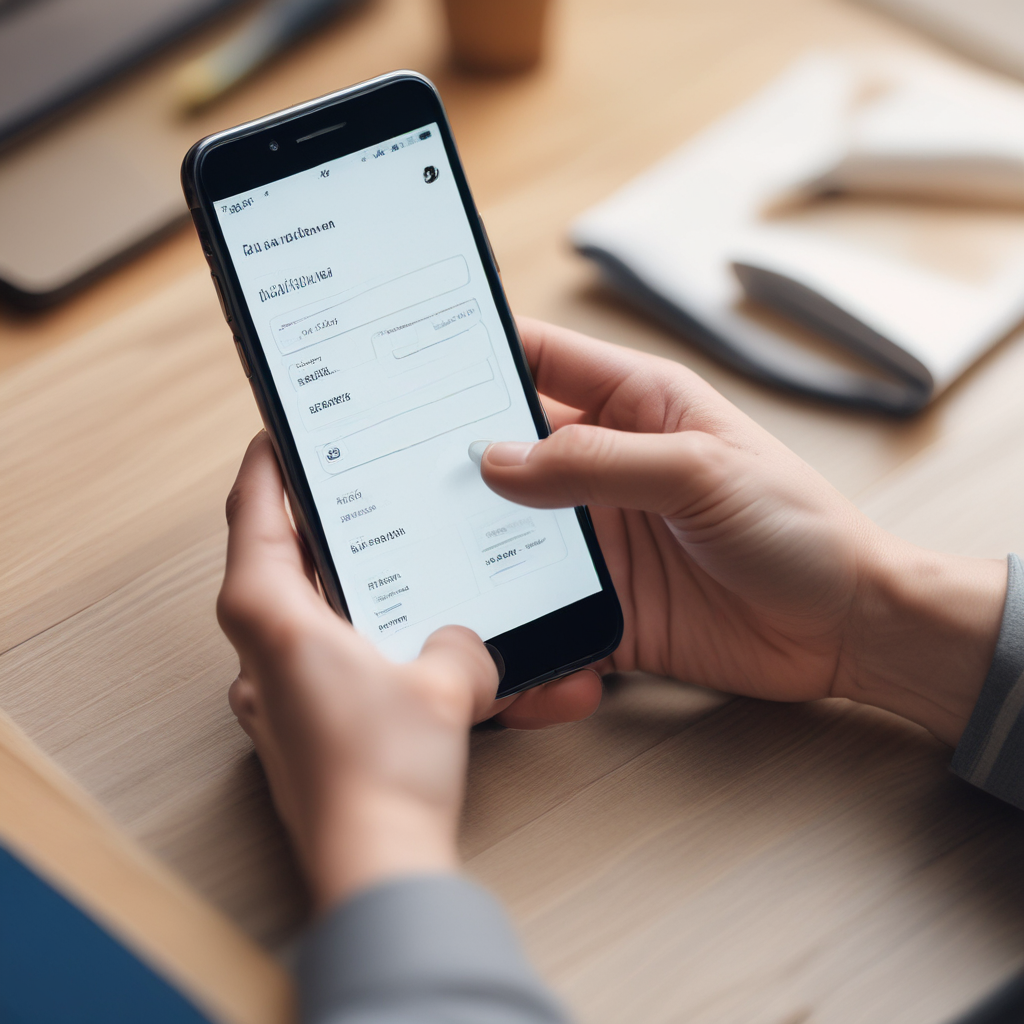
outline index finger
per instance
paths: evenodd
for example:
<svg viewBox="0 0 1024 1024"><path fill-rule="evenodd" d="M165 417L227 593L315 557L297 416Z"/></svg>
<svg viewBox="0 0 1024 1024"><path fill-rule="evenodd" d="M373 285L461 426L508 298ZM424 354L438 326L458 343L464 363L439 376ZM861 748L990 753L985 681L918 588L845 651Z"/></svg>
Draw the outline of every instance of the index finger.
<svg viewBox="0 0 1024 1024"><path fill-rule="evenodd" d="M517 317L517 326L538 390L543 394L561 403L589 412L601 407L643 362L639 355L568 329L525 317Z"/></svg>
<svg viewBox="0 0 1024 1024"><path fill-rule="evenodd" d="M222 625L229 634L267 621L277 613L286 613L297 602L305 607L311 597L322 603L306 571L305 554L286 511L283 482L271 444L265 432L260 432L249 445L226 503L226 513L229 526L225 575L218 602L218 614Z"/></svg>
<svg viewBox="0 0 1024 1024"><path fill-rule="evenodd" d="M583 421L620 430L655 433L694 429L727 436L739 429L740 433L749 434L752 423L694 371L672 360L595 339L568 329L525 317L516 319L523 345L539 391L558 402L583 411Z"/></svg>
<svg viewBox="0 0 1024 1024"><path fill-rule="evenodd" d="M264 565L268 558L289 571L304 571L302 552L285 508L283 482L269 438L262 430L249 444L226 502L226 516L229 528L227 552L227 575L254 565Z"/></svg>

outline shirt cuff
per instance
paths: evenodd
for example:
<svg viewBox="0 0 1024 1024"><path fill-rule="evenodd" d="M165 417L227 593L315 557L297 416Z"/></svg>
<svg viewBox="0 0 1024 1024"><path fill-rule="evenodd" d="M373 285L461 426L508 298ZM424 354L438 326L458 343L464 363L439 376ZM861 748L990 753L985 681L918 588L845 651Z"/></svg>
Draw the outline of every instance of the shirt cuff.
<svg viewBox="0 0 1024 1024"><path fill-rule="evenodd" d="M965 729L950 766L953 772L979 788L1024 810L1024 569L1018 556L1012 553L1008 558L1008 583L1001 628L993 660L972 715Z"/></svg>
<svg viewBox="0 0 1024 1024"><path fill-rule="evenodd" d="M330 912L304 939L298 955L297 978L303 1024L339 1024L344 1021L470 1024L565 1024L567 1018L530 966L502 908L484 889L454 874L399 879L363 891Z"/></svg>

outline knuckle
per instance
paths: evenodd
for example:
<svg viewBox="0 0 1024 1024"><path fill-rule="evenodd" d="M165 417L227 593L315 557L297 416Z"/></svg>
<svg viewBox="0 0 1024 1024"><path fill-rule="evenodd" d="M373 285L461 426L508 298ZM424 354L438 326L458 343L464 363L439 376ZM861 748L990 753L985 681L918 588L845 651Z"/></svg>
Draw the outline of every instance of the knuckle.
<svg viewBox="0 0 1024 1024"><path fill-rule="evenodd" d="M274 613L264 616L258 623L261 641L267 650L271 651L285 664L298 663L309 649L315 632L309 623L300 616L277 609Z"/></svg>
<svg viewBox="0 0 1024 1024"><path fill-rule="evenodd" d="M446 725L454 726L463 724L470 712L471 698L468 686L464 685L457 672L451 672L421 665L406 674L405 688L409 699L433 720Z"/></svg>
<svg viewBox="0 0 1024 1024"><path fill-rule="evenodd" d="M582 463L588 465L605 460L609 453L609 438L606 431L585 424L568 424L552 435L554 440L553 451L560 470Z"/></svg>
<svg viewBox="0 0 1024 1024"><path fill-rule="evenodd" d="M218 621L226 635L237 647L259 652L285 664L299 657L308 643L313 627L301 611L275 601L273 597L255 587L246 586L244 581L234 580L223 585L218 595L216 609Z"/></svg>
<svg viewBox="0 0 1024 1024"><path fill-rule="evenodd" d="M588 443L588 436L593 432L591 428L583 424L571 423L560 428L552 436L556 449L571 451L578 450Z"/></svg>
<svg viewBox="0 0 1024 1024"><path fill-rule="evenodd" d="M614 432L602 428L579 424L570 424L558 431L556 437L560 435L551 472L571 496L574 503L593 503L602 491L603 483L612 471L616 460Z"/></svg>
<svg viewBox="0 0 1024 1024"><path fill-rule="evenodd" d="M713 471L719 469L722 465L725 445L717 438L710 434L702 431L691 431L678 435L684 445L685 456L692 469L703 471Z"/></svg>
<svg viewBox="0 0 1024 1024"><path fill-rule="evenodd" d="M236 481L229 492L225 501L225 517L230 529L244 501L244 497L242 489Z"/></svg>
<svg viewBox="0 0 1024 1024"><path fill-rule="evenodd" d="M241 629L251 630L258 626L266 626L274 617L274 603L267 600L267 595L257 587L251 574L236 573L224 579L217 600L217 615L221 625Z"/></svg>
<svg viewBox="0 0 1024 1024"><path fill-rule="evenodd" d="M240 720L250 718L255 714L257 703L257 691L251 680L240 675L231 684L228 691L228 703L233 714Z"/></svg>
<svg viewBox="0 0 1024 1024"><path fill-rule="evenodd" d="M224 581L218 594L216 605L217 619L224 628L239 626L250 618L252 609L244 589L235 582Z"/></svg>
<svg viewBox="0 0 1024 1024"><path fill-rule="evenodd" d="M700 506L720 496L721 492L735 477L735 468L733 464L733 450L721 440L710 434L698 431L691 431L678 435L680 468L687 481L686 493Z"/></svg>

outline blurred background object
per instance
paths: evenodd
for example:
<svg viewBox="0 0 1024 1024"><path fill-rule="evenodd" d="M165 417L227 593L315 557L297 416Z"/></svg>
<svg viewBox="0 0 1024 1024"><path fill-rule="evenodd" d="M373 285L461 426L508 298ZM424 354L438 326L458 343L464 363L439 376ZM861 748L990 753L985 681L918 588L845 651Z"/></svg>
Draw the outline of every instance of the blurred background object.
<svg viewBox="0 0 1024 1024"><path fill-rule="evenodd" d="M838 51L809 53L756 96L580 218L572 231L575 246L598 263L616 289L729 364L757 378L830 400L905 414L920 410L1023 319L1024 308L1024 86L951 61L899 53ZM794 327L810 332L822 343L814 350L794 339ZM869 373L849 365L850 353L869 363ZM766 309L781 317L779 325L764 322Z"/></svg>
<svg viewBox="0 0 1024 1024"><path fill-rule="evenodd" d="M444 0L453 58L459 66L473 71L503 73L526 70L537 64L541 57L549 0Z"/></svg>
<svg viewBox="0 0 1024 1024"><path fill-rule="evenodd" d="M183 108L187 111L203 106L220 96L254 71L267 60L290 43L312 29L329 15L344 7L350 6L359 0L273 0L260 9L237 32L205 54L184 66L178 76L179 98Z"/></svg>
<svg viewBox="0 0 1024 1024"><path fill-rule="evenodd" d="M257 107L234 108L211 102L274 53L353 4L352 0L275 0L250 15L237 0L24 0L0 9L0 133L8 136L0 161L0 295L16 306L34 308L52 304L166 236L187 218L177 178L181 155L197 137L273 108L264 101ZM182 74L193 83L189 107L205 103L202 111L182 110ZM329 81L335 89L349 80L334 74Z"/></svg>
<svg viewBox="0 0 1024 1024"><path fill-rule="evenodd" d="M307 75L306 91L284 96L265 89L260 105L216 102L270 57L339 11L354 5L353 0L273 0L253 10L242 10L244 0L0 0L0 203L0 296L21 307L53 304L174 230L183 220L176 177L177 157L196 137L229 124L356 80L362 73L334 66L332 75ZM447 22L450 55L456 68L500 74L536 67L544 50L550 0L444 0L444 19L437 0L423 0L419 24ZM1014 0L863 0L928 27L960 47L999 66L1024 73L1024 6ZM361 70L387 71L394 63L359 60ZM494 84L475 84L482 103ZM605 74L614 74L615 56L608 54Z"/></svg>
<svg viewBox="0 0 1024 1024"><path fill-rule="evenodd" d="M8 0L0 5L0 140L7 139L130 67L209 18L237 4L239 0Z"/></svg>
<svg viewBox="0 0 1024 1024"><path fill-rule="evenodd" d="M1024 78L1024 4L1017 0L863 0L927 31L960 51L1000 70Z"/></svg>

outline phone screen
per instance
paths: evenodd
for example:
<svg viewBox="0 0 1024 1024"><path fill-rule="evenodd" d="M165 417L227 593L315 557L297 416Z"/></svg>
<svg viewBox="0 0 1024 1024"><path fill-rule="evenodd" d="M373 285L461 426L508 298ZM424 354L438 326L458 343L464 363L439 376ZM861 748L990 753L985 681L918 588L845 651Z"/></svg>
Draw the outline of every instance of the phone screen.
<svg viewBox="0 0 1024 1024"><path fill-rule="evenodd" d="M304 467L353 623L394 659L411 660L431 631L450 622L467 626L488 640L602 590L575 509L538 510L512 504L488 489L467 452L474 440L537 440L537 430L436 122L410 132L217 202L214 209Z"/></svg>

